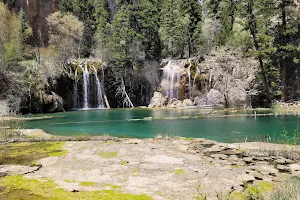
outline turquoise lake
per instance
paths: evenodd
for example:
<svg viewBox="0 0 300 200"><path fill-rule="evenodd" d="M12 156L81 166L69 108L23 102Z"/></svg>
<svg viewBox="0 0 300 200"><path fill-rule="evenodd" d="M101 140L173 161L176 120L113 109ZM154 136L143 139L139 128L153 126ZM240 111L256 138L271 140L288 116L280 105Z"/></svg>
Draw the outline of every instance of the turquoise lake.
<svg viewBox="0 0 300 200"><path fill-rule="evenodd" d="M38 115L31 115L35 117L49 116L54 117L49 119L29 120L27 123L28 128L38 128L54 135L97 135L108 134L112 136L123 137L148 138L152 138L159 134L173 136L204 138L222 142L243 142L247 137L247 141L264 141L268 138L275 139L279 139L284 129L291 135L297 130L300 125L300 119L298 115L256 116L241 116L247 114L253 114L254 111L242 112L229 112L201 109L144 109L115 109L107 110L103 109L101 110L89 110L73 111L61 113ZM270 113L273 111L257 111L257 113ZM226 116L230 114L235 116Z"/></svg>

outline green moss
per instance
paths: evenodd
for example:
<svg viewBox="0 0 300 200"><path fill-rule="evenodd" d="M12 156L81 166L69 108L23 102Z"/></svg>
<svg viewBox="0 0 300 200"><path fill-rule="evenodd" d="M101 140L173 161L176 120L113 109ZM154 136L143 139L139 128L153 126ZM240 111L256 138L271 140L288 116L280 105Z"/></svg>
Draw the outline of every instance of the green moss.
<svg viewBox="0 0 300 200"><path fill-rule="evenodd" d="M46 200L48 199L39 195L33 194L32 195L29 191L21 189L17 189L13 190L8 191L10 192L4 193L0 193L0 199L13 200Z"/></svg>
<svg viewBox="0 0 300 200"><path fill-rule="evenodd" d="M37 162L35 161L49 156L62 156L68 153L67 152L66 150L62 150L64 143L60 142L35 142L31 143L27 142L28 143L20 143L0 145L0 165L11 164L30 165Z"/></svg>
<svg viewBox="0 0 300 200"><path fill-rule="evenodd" d="M77 181L73 180L64 180L65 182L70 183L75 183Z"/></svg>
<svg viewBox="0 0 300 200"><path fill-rule="evenodd" d="M183 169L177 169L176 171L175 169L175 174L178 175L183 174Z"/></svg>
<svg viewBox="0 0 300 200"><path fill-rule="evenodd" d="M132 168L132 172L133 172L132 176L139 176L139 173L138 173L136 168Z"/></svg>
<svg viewBox="0 0 300 200"><path fill-rule="evenodd" d="M122 187L120 186L108 184L104 184L103 186L108 186L112 188L113 189L120 189Z"/></svg>
<svg viewBox="0 0 300 200"><path fill-rule="evenodd" d="M274 185L272 183L268 182L261 182L258 184L261 189L262 192L268 191L272 191L274 189Z"/></svg>
<svg viewBox="0 0 300 200"><path fill-rule="evenodd" d="M127 165L129 163L126 161L122 161L121 164L123 165Z"/></svg>
<svg viewBox="0 0 300 200"><path fill-rule="evenodd" d="M49 156L58 157L64 156L69 152L65 150L66 151L56 152L50 153L48 154Z"/></svg>
<svg viewBox="0 0 300 200"><path fill-rule="evenodd" d="M236 192L233 192L228 195L227 194L227 199L234 200L244 200L245 198L244 199L244 194L240 192L234 191Z"/></svg>
<svg viewBox="0 0 300 200"><path fill-rule="evenodd" d="M71 200L75 199L90 200L116 200L114 199L123 200L149 200L153 198L145 195L141 195L125 194L119 191L110 190L98 191L84 191L75 193L59 188L57 188L55 183L51 180L45 181L41 181L34 179L28 179L21 176L10 176L2 179L0 184L1 184L9 188L9 191L18 190L22 190L22 194L26 195L29 194L37 197L38 200L42 199L59 200L57 199ZM11 195L10 192L6 192L7 193L0 194L0 199L35 199L33 198L22 198L25 196L20 196L20 198L3 198L9 195Z"/></svg>
<svg viewBox="0 0 300 200"><path fill-rule="evenodd" d="M91 186L95 186L97 184L94 182L81 182L80 185L83 186L87 187Z"/></svg>
<svg viewBox="0 0 300 200"><path fill-rule="evenodd" d="M107 158L112 158L117 157L118 153L116 152L102 152L98 154L100 155L98 156L101 156Z"/></svg>
<svg viewBox="0 0 300 200"><path fill-rule="evenodd" d="M114 141L111 141L107 142L107 144L111 145L117 143Z"/></svg>
<svg viewBox="0 0 300 200"><path fill-rule="evenodd" d="M184 140L190 141L196 139L194 138L184 138Z"/></svg>
<svg viewBox="0 0 300 200"><path fill-rule="evenodd" d="M268 182L261 182L256 185L253 185L245 184L245 190L242 192L236 192L238 191L228 194L225 199L236 200L252 199L259 200L263 200L264 198L264 193L267 192L272 191L273 189L273 184Z"/></svg>
<svg viewBox="0 0 300 200"><path fill-rule="evenodd" d="M136 173L138 171L136 170L138 169L134 168L133 167L132 172Z"/></svg>

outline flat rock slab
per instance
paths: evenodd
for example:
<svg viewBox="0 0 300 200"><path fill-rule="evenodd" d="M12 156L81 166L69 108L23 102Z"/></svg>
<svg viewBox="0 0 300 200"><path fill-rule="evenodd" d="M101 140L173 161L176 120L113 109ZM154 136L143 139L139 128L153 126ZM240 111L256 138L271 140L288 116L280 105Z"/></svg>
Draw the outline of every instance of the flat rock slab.
<svg viewBox="0 0 300 200"><path fill-rule="evenodd" d="M224 159L228 158L228 156L223 154L214 154L210 155L211 157L215 158Z"/></svg>
<svg viewBox="0 0 300 200"><path fill-rule="evenodd" d="M19 130L21 133L22 134L26 136L33 137L53 137L52 135L45 132L41 129L21 129Z"/></svg>
<svg viewBox="0 0 300 200"><path fill-rule="evenodd" d="M43 167L36 171L37 167L17 166L0 166L0 174L26 174L25 177L30 178L41 179L48 178L52 180L61 188L71 191L82 191L86 190L91 191L112 190L116 187L124 193L135 194L144 194L150 196L155 200L179 199L186 200L195 199L200 193L208 199L217 199L216 193L226 194L233 189L242 190L243 180L250 184L259 181L271 181L276 178L279 182L286 179L282 174L291 175L287 173L281 173L274 166L273 160L281 159L277 157L271 158L272 162L267 163L267 159L255 160L249 167L241 157L236 155L240 150L213 142L202 139L169 139L121 139L116 142L93 141L71 142L66 142L63 148L69 151L67 155L60 157L50 157L44 158L38 161ZM294 164L283 165L292 170L293 174L300 173L300 165L298 163ZM81 182L91 182L96 183L92 186L83 186Z"/></svg>
<svg viewBox="0 0 300 200"><path fill-rule="evenodd" d="M270 175L274 175L278 173L279 173L278 169L275 169L275 167L271 165L254 165L256 166L251 166L250 168L255 170L263 174Z"/></svg>
<svg viewBox="0 0 300 200"><path fill-rule="evenodd" d="M158 155L154 156L144 156L146 157L142 160L149 162L155 163L168 164L183 164L184 159L181 158L171 157L164 155Z"/></svg>
<svg viewBox="0 0 300 200"><path fill-rule="evenodd" d="M300 164L291 164L287 167L289 167L291 171L300 171Z"/></svg>

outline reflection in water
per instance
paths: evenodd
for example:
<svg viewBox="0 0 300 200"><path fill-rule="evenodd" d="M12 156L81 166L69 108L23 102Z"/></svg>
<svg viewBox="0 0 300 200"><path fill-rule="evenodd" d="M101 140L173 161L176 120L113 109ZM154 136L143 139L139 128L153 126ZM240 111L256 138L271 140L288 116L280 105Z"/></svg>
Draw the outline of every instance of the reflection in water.
<svg viewBox="0 0 300 200"><path fill-rule="evenodd" d="M32 128L39 128L53 134L62 135L68 135L89 134L94 135L109 134L113 136L119 136L145 138L149 138L154 137L159 134L166 134L172 136L195 137L200 137L214 140L222 142L242 142L247 138L248 141L260 140L263 141L279 137L284 127L290 135L296 130L299 125L299 116L259 116L262 114L270 114L272 110L264 111L257 111L256 118L253 111L228 111L204 109L133 109L112 109L110 110L98 110L78 111L53 114L54 118L49 119L28 121L28 126ZM236 117L231 117L233 115Z"/></svg>

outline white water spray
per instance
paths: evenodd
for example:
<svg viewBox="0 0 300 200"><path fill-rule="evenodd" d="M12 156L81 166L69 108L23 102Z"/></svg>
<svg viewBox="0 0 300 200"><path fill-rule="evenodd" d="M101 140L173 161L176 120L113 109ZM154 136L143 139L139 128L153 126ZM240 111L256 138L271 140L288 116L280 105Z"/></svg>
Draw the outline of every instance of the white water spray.
<svg viewBox="0 0 300 200"><path fill-rule="evenodd" d="M96 82L97 90L97 98L98 108L104 108L104 106L103 95L101 86L100 81L97 75L97 70L93 65L94 74Z"/></svg>
<svg viewBox="0 0 300 200"><path fill-rule="evenodd" d="M87 68L87 67L86 65L84 69L82 66L83 65L79 65L79 66L82 70L83 76L83 107L84 109L88 109L89 108L88 103L88 93L89 77L89 72Z"/></svg>
<svg viewBox="0 0 300 200"><path fill-rule="evenodd" d="M189 86L188 84L189 91L189 98L191 98L191 65L192 67L191 62L188 67L188 72L187 70L188 73Z"/></svg>
<svg viewBox="0 0 300 200"><path fill-rule="evenodd" d="M168 63L163 69L163 76L162 85L164 92L164 93L169 99L173 99L174 98L178 99L178 90L180 83L181 73L180 64L177 62L172 61L168 61Z"/></svg>

